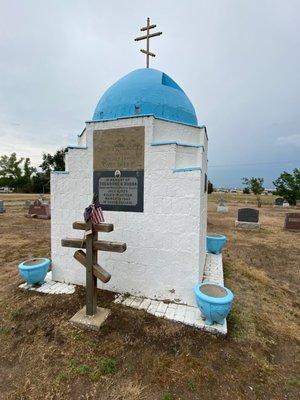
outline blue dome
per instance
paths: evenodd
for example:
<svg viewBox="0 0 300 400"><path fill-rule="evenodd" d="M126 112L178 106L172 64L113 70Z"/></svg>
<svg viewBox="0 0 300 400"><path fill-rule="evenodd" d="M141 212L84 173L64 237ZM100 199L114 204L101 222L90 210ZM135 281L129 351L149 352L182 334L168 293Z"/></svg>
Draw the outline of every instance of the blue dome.
<svg viewBox="0 0 300 400"><path fill-rule="evenodd" d="M144 116L148 115L167 120L197 126L197 119L194 107L184 92L169 76L162 72L154 69L144 68L133 71L119 80L108 89L101 98L95 110L92 121L112 120L120 118Z"/></svg>

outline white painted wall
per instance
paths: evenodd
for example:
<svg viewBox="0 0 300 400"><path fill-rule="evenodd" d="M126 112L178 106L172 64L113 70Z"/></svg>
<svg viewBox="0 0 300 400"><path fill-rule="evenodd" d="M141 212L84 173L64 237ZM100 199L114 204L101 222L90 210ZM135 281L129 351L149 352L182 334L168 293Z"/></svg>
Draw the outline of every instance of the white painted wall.
<svg viewBox="0 0 300 400"><path fill-rule="evenodd" d="M88 123L84 132L79 139L79 144L84 149L70 149L67 156L67 173L51 173L51 236L53 271L53 280L85 285L85 269L72 257L75 250L61 247L60 242L62 237L82 237L83 232L72 229L72 223L76 220L83 220L83 212L85 207L90 204L92 198L93 152L93 131L97 129L107 129L134 126L145 126L144 213L104 211L106 221L114 224L115 231L101 234L102 239L121 241L127 243L127 251L121 254L115 253L99 252L99 263L112 274L111 281L105 285L99 282L99 287L118 292L126 292L151 298L176 300L194 306L193 286L202 278L205 259L205 244L207 213L207 198L204 192L204 174L207 169L207 139L205 129L159 120L152 117L140 117L104 122ZM200 148L181 147L174 144L169 145L151 146L154 141L173 141L204 145ZM191 166L200 165L203 171L173 172L174 168Z"/></svg>

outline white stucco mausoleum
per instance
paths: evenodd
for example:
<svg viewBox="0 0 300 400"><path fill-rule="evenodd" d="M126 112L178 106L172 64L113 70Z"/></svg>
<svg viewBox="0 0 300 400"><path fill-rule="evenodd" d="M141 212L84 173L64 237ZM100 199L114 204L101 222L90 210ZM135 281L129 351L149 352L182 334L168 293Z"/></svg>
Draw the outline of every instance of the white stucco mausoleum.
<svg viewBox="0 0 300 400"><path fill-rule="evenodd" d="M151 301L168 300L177 304L195 306L193 288L203 277L206 255L207 203L207 129L199 124L194 108L188 97L176 82L163 72L148 67L133 71L116 82L104 93L96 107L92 120L87 121L84 130L78 137L78 145L69 147L66 157L66 170L51 173L51 231L52 277L54 281L85 285L85 270L73 257L74 249L61 247L61 238L66 237L82 237L82 231L74 231L71 224L75 221L83 221L83 210L91 203L94 192L98 197L104 213L105 221L114 224L114 232L100 234L100 239L127 242L127 251L121 254L104 252L99 252L99 264L113 276L106 285L98 281L99 287L119 293L128 293L133 296Z"/></svg>

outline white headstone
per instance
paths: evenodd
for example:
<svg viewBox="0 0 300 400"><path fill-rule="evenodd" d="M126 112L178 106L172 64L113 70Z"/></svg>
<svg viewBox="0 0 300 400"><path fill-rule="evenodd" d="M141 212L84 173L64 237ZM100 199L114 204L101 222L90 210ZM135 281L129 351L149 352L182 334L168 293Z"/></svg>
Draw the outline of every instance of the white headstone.
<svg viewBox="0 0 300 400"><path fill-rule="evenodd" d="M217 212L222 213L227 213L228 211L228 207L226 201L222 198L221 198L218 203L217 210Z"/></svg>

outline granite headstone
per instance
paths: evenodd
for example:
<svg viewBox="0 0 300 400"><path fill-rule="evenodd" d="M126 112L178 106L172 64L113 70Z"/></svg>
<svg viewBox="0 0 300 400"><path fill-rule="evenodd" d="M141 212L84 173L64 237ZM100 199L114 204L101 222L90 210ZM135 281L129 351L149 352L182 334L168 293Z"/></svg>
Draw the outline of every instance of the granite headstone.
<svg viewBox="0 0 300 400"><path fill-rule="evenodd" d="M283 206L284 200L284 198L280 197L279 197L275 199L274 205L277 206Z"/></svg>
<svg viewBox="0 0 300 400"><path fill-rule="evenodd" d="M51 216L49 204L43 203L41 200L37 199L39 200L35 200L33 204L29 206L29 216L38 218L43 219L50 219L50 215Z"/></svg>
<svg viewBox="0 0 300 400"><path fill-rule="evenodd" d="M251 208L243 208L238 210L238 221L241 222L247 222L258 223L259 219L259 210Z"/></svg>
<svg viewBox="0 0 300 400"><path fill-rule="evenodd" d="M288 230L293 230L300 231L300 213L287 213L285 219L284 228Z"/></svg>

